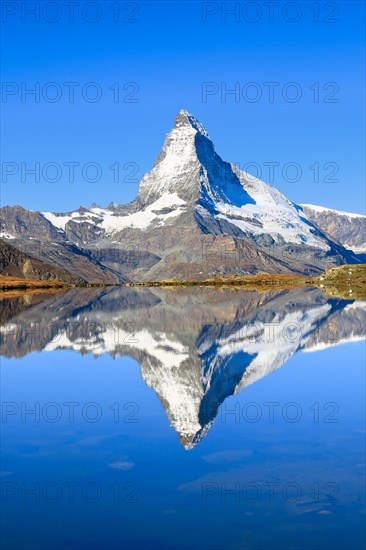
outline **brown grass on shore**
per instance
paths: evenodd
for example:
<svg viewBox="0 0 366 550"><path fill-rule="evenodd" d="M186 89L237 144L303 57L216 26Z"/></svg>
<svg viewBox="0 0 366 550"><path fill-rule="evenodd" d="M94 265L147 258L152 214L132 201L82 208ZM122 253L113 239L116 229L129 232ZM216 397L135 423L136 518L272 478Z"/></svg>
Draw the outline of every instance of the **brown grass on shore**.
<svg viewBox="0 0 366 550"><path fill-rule="evenodd" d="M4 276L0 275L0 290L2 291L6 290L35 289L52 289L70 286L60 281L50 280L40 280L20 278L21 277Z"/></svg>
<svg viewBox="0 0 366 550"><path fill-rule="evenodd" d="M155 282L135 283L127 283L127 286L159 286L168 287L189 286L238 287L269 289L275 287L290 288L307 285L309 284L309 279L303 276L299 276L288 274L265 274L262 273L254 275L234 275L236 276L226 275L213 277L198 281L190 280L168 279Z"/></svg>
<svg viewBox="0 0 366 550"><path fill-rule="evenodd" d="M310 277L287 274L276 274L260 273L253 275L225 275L213 277L200 281L170 279L162 280L157 282L135 283L129 283L128 286L160 286L166 288L174 288L192 286L204 286L209 287L254 290L261 292L273 290L287 290L300 287L311 286L317 287L330 296L348 299L366 299L366 266L362 264L344 265L328 269L320 275L316 277Z"/></svg>
<svg viewBox="0 0 366 550"><path fill-rule="evenodd" d="M193 286L205 286L210 287L255 290L262 292L273 290L286 290L299 287L312 286L318 287L329 295L349 299L366 299L366 265L360 264L356 265L344 265L328 269L319 276L313 278L288 274L276 274L260 273L253 275L225 275L208 278L202 281L171 279L152 282L125 283L125 286L135 286L175 288ZM27 292L57 291L76 286L53 280L44 281L7 276L0 276L0 297L12 297ZM84 286L113 286L100 284L88 284Z"/></svg>

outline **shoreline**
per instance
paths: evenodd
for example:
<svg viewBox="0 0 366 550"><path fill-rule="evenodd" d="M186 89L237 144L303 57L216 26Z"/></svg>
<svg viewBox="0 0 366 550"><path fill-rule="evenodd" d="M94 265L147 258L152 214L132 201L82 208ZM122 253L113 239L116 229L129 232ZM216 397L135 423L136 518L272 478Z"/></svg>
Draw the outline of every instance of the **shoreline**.
<svg viewBox="0 0 366 550"><path fill-rule="evenodd" d="M55 291L75 288L110 287L158 287L169 288L196 287L225 288L255 290L262 292L274 290L287 290L296 288L311 287L319 288L328 294L349 299L366 299L366 264L354 264L330 268L317 277L308 277L299 275L283 274L271 274L263 273L252 275L243 275L211 277L203 280L190 280L168 279L159 281L137 282L129 282L117 284L89 283L82 285L76 285L53 280L48 281L5 276L0 276L0 297L6 297L15 292L20 293L28 293L43 291Z"/></svg>

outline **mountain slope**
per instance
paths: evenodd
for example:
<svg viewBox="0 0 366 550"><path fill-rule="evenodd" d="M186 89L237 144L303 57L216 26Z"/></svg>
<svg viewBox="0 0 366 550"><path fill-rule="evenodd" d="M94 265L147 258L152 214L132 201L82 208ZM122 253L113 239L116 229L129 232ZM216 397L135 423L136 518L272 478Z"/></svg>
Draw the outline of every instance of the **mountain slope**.
<svg viewBox="0 0 366 550"><path fill-rule="evenodd" d="M33 258L28 255L21 252L0 238L0 274L4 276L8 276L27 279L35 279L45 281L58 281L70 284L80 285L85 284L85 280L66 270Z"/></svg>
<svg viewBox="0 0 366 550"><path fill-rule="evenodd" d="M345 247L350 249L359 254L361 253L366 254L366 217L362 215L349 213L318 206L307 204L301 204L301 208L309 220L332 238L336 240Z"/></svg>
<svg viewBox="0 0 366 550"><path fill-rule="evenodd" d="M264 271L271 273L291 273L313 275L329 267L358 261L355 255L310 221L303 209L290 201L273 187L240 170L234 165L223 161L215 151L213 143L201 123L187 111L180 111L175 119L174 128L167 135L162 149L152 169L141 180L136 199L127 205L112 205L106 208L93 207L89 209L82 207L75 211L66 213L29 213L18 207L2 209L0 219L2 235L18 246L19 241L32 237L42 242L46 255L57 244L77 246L92 262L100 262L104 268L123 278L141 281L165 278L204 278L221 274L243 274ZM47 237L42 237L42 227Z"/></svg>

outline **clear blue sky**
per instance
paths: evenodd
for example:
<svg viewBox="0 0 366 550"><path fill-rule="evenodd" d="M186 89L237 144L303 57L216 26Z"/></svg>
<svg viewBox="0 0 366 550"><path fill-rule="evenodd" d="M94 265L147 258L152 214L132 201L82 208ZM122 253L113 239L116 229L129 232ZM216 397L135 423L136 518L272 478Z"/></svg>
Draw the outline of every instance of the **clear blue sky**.
<svg viewBox="0 0 366 550"><path fill-rule="evenodd" d="M285 1L274 6L273 19L265 3L239 3L239 12L235 15L225 14L225 2L114 2L98 1L99 14L87 1L74 7L74 19L62 0L58 12L52 6L41 12L38 21L22 10L21 2L3 2L2 76L6 86L2 104L3 134L2 157L3 165L2 204L18 204L34 210L66 211L95 202L103 206L111 202L127 202L135 197L139 178L152 167L177 112L184 107L202 121L212 138L220 155L272 183L294 201L324 205L338 209L363 213L365 199L364 146L364 2L297 2L284 13ZM39 101L23 92L36 86L40 89ZM24 171L35 166L39 162L39 181ZM64 82L75 82L74 103L69 100L70 86ZM301 99L295 103L283 98L286 91L290 99L301 92ZM211 95L203 96L204 82L210 82ZM268 82L275 82L273 102L270 99ZM115 102L116 82L120 83L120 101ZM119 22L110 7L119 4ZM224 94L235 86L240 96ZM70 181L70 162L74 164L74 182ZM99 100L91 102L96 91L102 94ZM56 93L61 94L59 101L51 102ZM275 163L272 176L267 163ZM251 101L256 94L262 95L257 102ZM93 166L86 163L97 163L98 174ZM49 2L39 2L42 9ZM27 2L30 10L35 2ZM228 9L235 4L227 1Z"/></svg>

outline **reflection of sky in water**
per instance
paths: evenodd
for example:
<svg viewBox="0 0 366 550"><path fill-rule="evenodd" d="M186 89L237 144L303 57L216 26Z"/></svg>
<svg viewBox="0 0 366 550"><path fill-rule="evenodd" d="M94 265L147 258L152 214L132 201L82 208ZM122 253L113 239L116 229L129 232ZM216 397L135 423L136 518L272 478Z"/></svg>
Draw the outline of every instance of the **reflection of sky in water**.
<svg viewBox="0 0 366 550"><path fill-rule="evenodd" d="M113 359L106 353L96 359L70 351L35 352L18 359L2 359L2 402L17 404L21 408L2 422L3 456L2 460L3 524L2 535L5 549L89 548L196 549L298 549L311 548L360 550L364 544L365 510L364 491L365 435L364 412L364 342L357 342L308 353L291 354L280 369L228 397L220 406L211 428L193 449L186 451L180 443L176 431L170 427L167 413L153 388L147 386L141 376L139 363L126 356ZM215 390L226 397L228 371L221 362L212 383ZM38 423L32 415L26 416L23 403L28 407L37 402L42 407ZM35 495L23 495L27 489L37 488L38 483L40 502L35 504ZM179 339L189 347L189 335L182 332ZM215 360L212 346L207 348L211 363ZM69 410L74 402L74 420Z"/></svg>

